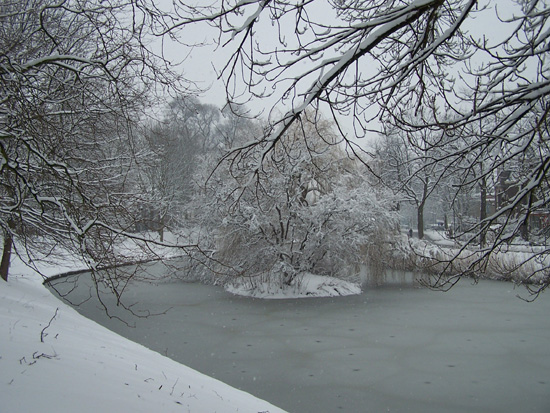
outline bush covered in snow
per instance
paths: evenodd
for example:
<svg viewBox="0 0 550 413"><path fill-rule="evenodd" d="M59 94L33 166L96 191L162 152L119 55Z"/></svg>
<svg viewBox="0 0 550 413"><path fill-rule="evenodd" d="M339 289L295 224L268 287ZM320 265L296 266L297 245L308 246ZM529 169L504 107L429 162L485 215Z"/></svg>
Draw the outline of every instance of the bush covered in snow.
<svg viewBox="0 0 550 413"><path fill-rule="evenodd" d="M328 124L310 114L299 127L291 129L265 159L264 152L258 148L244 155L240 151L239 164L234 163L235 158L230 153L217 167L215 173L209 176L208 184L202 188L202 196L196 200L201 204L199 219L211 235L210 242L215 250L220 270L224 275L241 276L263 283L267 280L279 285L291 285L297 276L304 273L344 277L354 274L360 265L377 258L378 254L370 253L396 235L398 228L392 197L373 187L355 163L338 145Z"/></svg>

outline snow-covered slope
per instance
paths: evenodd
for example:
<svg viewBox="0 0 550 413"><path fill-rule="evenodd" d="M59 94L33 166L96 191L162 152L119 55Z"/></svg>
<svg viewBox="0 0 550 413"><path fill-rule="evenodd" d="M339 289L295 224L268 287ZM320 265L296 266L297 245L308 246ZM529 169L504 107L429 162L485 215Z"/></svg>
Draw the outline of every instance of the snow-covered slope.
<svg viewBox="0 0 550 413"><path fill-rule="evenodd" d="M283 412L279 408L195 371L118 335L87 319L54 297L41 285L39 276L13 276L8 284L0 281L0 413L27 412L168 412Z"/></svg>

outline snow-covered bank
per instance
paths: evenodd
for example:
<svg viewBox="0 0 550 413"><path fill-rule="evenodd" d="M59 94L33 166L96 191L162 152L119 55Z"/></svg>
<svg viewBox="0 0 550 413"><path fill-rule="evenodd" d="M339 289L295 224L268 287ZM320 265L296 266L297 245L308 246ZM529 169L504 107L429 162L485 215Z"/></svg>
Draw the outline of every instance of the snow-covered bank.
<svg viewBox="0 0 550 413"><path fill-rule="evenodd" d="M280 283L266 282L262 283L258 282L251 282L245 277L240 278L236 281L227 284L225 288L228 292L239 295L258 298L271 299L286 299L297 298L320 297L328 297L343 296L361 294L361 287L357 284L337 278L315 275L307 272L296 277L290 285Z"/></svg>
<svg viewBox="0 0 550 413"><path fill-rule="evenodd" d="M530 294L535 296L541 291L545 289L548 282L548 268L550 264L547 246L537 246L501 243L494 245L490 244L485 248L481 249L475 244L466 245L462 242L448 239L439 231L426 231L426 237L421 240L414 238L408 239L409 256L401 262L405 263L401 269L419 270L427 274L435 274L437 282L441 281L438 274L444 274L451 277L464 274L480 279L486 279L502 281L509 281L526 286Z"/></svg>
<svg viewBox="0 0 550 413"><path fill-rule="evenodd" d="M17 265L13 273L27 272L27 276L13 275L8 283L0 282L0 327L2 338L0 349L0 412L31 412L35 411L56 412L180 412L283 412L279 408L202 374L122 337L84 317L51 295L41 284L42 278ZM57 268L61 273L65 268Z"/></svg>

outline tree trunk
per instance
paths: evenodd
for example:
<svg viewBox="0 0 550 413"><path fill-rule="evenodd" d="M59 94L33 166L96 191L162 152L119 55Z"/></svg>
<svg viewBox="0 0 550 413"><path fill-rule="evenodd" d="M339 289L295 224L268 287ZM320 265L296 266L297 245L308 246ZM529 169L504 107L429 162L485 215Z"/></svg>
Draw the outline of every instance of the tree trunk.
<svg viewBox="0 0 550 413"><path fill-rule="evenodd" d="M525 241L529 241L529 233L528 218L526 218L524 222L521 224L520 229L520 234L521 238Z"/></svg>
<svg viewBox="0 0 550 413"><path fill-rule="evenodd" d="M11 234L5 234L3 250L2 258L0 264L0 276L4 281L8 281L8 275L10 263L11 253L13 243L13 239Z"/></svg>
<svg viewBox="0 0 550 413"><path fill-rule="evenodd" d="M487 194L486 179L482 178L480 182L480 197L481 195L480 204L480 248L483 248L485 246L486 242L487 229L486 224L484 221L487 217Z"/></svg>
<svg viewBox="0 0 550 413"><path fill-rule="evenodd" d="M422 197L418 205L417 214L417 222L418 238L423 240L424 236L424 208L428 197L429 181L429 177L425 176L423 180Z"/></svg>
<svg viewBox="0 0 550 413"><path fill-rule="evenodd" d="M424 203L420 203L418 207L417 212L417 225L418 237L419 239L423 239L424 235L424 213L423 215L424 209Z"/></svg>
<svg viewBox="0 0 550 413"><path fill-rule="evenodd" d="M522 200L521 205L524 207L526 212L519 214L523 215L524 213L524 218L522 223L520 227L520 235L524 241L529 241L529 225L530 213L531 205L533 204L534 198L533 192L530 192L528 201L526 200Z"/></svg>
<svg viewBox="0 0 550 413"><path fill-rule="evenodd" d="M160 239L160 243L164 242L164 236L165 220L165 216L164 214L161 216L159 216L158 228L158 232Z"/></svg>

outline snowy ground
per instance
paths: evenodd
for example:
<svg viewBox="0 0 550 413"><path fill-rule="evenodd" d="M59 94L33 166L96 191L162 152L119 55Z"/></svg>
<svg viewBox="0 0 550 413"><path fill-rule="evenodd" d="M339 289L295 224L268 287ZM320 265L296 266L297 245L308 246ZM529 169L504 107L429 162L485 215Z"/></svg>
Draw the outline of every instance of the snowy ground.
<svg viewBox="0 0 550 413"><path fill-rule="evenodd" d="M9 283L0 282L0 328L2 340L0 347L0 412L7 412L153 412L283 412L279 408L189 368L122 337L80 315L74 310L52 296L41 283L42 278L16 261ZM66 261L65 265L51 265L43 268L44 272L51 275L73 269L79 264Z"/></svg>

